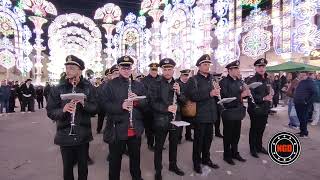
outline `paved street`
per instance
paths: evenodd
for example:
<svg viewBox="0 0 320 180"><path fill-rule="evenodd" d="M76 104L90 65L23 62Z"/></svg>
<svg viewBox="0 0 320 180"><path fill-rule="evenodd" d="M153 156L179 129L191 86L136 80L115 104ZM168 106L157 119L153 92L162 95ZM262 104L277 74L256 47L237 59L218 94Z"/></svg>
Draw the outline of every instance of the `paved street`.
<svg viewBox="0 0 320 180"><path fill-rule="evenodd" d="M190 180L194 179L201 180L211 179L242 180L316 180L320 180L320 126L309 126L310 134L310 139L301 139L302 149L300 158L293 164L289 166L280 166L276 164L266 155L260 155L260 159L256 159L250 156L248 143L249 121L247 116L243 123L239 149L242 156L248 160L245 164L237 161L235 166L231 166L225 163L222 159L223 150L222 145L222 139L214 138L211 150L211 157L213 161L220 165L220 169L216 170L212 170L207 167L203 167L203 174L199 175L195 174L192 169L192 143L184 141L178 148L178 161L179 165L187 174L183 177L179 177L168 171L168 150L164 150L164 164L163 177L167 180ZM61 157L58 146L53 144L53 139L55 132L55 125L47 118L45 110L38 110L34 113L29 113L23 114L19 113L11 114L7 116L0 116L0 180L62 180L62 168ZM90 145L90 156L94 159L95 164L89 167L89 180L103 180L107 179L107 172L108 166L105 160L107 152L107 145L103 143L101 135L95 134L96 122L96 118L92 119L93 124L94 140ZM264 136L264 142L266 149L268 140L277 132L282 131L296 132L298 131L287 128L287 116L285 107L280 109L283 109L269 118L269 123ZM146 139L143 139L141 158L142 175L145 180L152 180L154 175L153 154L146 147ZM128 159L125 155L122 162L122 169L121 180L127 180L131 179L129 174Z"/></svg>

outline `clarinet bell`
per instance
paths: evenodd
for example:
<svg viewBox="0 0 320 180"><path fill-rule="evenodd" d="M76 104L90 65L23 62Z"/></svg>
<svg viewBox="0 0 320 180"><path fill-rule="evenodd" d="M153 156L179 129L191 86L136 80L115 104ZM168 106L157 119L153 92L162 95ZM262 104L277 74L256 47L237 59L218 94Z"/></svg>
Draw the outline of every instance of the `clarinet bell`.
<svg viewBox="0 0 320 180"><path fill-rule="evenodd" d="M75 124L71 124L70 133L69 131L69 136L75 136L76 135L75 128Z"/></svg>

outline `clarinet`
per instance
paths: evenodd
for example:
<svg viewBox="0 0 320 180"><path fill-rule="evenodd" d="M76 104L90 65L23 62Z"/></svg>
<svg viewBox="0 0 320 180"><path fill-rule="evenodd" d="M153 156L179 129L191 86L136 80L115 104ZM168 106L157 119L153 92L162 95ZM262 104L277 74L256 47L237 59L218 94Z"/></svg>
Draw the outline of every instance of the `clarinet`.
<svg viewBox="0 0 320 180"><path fill-rule="evenodd" d="M129 115L129 127L130 129L134 129L133 124L133 106L130 110ZM128 97L132 92L132 81L130 77L129 79L128 92Z"/></svg>
<svg viewBox="0 0 320 180"><path fill-rule="evenodd" d="M173 101L173 105L177 105L177 95L175 91L174 92ZM173 112L173 117L172 121L175 121L176 120L176 116L177 112L175 112L174 114Z"/></svg>
<svg viewBox="0 0 320 180"><path fill-rule="evenodd" d="M75 130L75 125L76 127L75 122L76 106L76 105L74 102L75 108L75 109L72 114L71 128L70 129L69 135L72 136L76 135ZM73 85L72 89L72 93L76 93L75 89L76 85L76 78L74 78L72 84Z"/></svg>

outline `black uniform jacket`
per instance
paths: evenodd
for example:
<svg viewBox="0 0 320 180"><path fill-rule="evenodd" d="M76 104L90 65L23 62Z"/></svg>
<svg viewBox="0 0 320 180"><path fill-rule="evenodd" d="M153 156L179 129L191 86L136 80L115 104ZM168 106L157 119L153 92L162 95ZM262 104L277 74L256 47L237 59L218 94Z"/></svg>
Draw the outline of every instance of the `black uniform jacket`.
<svg viewBox="0 0 320 180"><path fill-rule="evenodd" d="M129 81L121 76L118 77L104 84L103 84L102 88L99 94L99 100L102 102L100 103L103 107L104 111L108 117L104 133L109 134L113 129L117 140L128 140L129 116L129 111L123 109L122 106L124 100L128 98L128 91ZM143 99L136 102L133 111L133 125L135 130L136 136L140 137L144 131L144 127L142 119L143 119L143 110L147 103L147 99ZM137 81L133 81L131 86L132 92L139 96L146 96L145 90L143 84ZM112 128L115 127L115 129Z"/></svg>
<svg viewBox="0 0 320 180"><path fill-rule="evenodd" d="M210 92L213 88L212 83L213 79L214 79L212 75L208 75L207 77L204 76L198 72L198 74L192 77L188 80L187 87L187 95L190 100L196 102L197 104L197 111L195 121L195 123L214 123L217 119L218 118L217 113L217 103L215 97L210 97Z"/></svg>
<svg viewBox="0 0 320 180"><path fill-rule="evenodd" d="M270 108L270 102L268 101L264 101L263 98L269 94L271 86L269 79L267 78L267 74L266 74L263 76L257 73L252 77L251 77L247 84L250 84L254 82L259 82L263 83L262 85L252 90L251 91L255 104L250 100L248 102L248 112L249 114L253 114L256 116L263 116L268 115L268 112ZM268 86L269 84L269 88Z"/></svg>
<svg viewBox="0 0 320 180"><path fill-rule="evenodd" d="M150 98L151 106L153 111L154 119L154 127L157 128L163 128L165 129L170 127L171 123L170 123L173 119L173 115L172 113L168 111L168 107L173 104L173 98L174 94L173 85L175 82L173 78L170 83L162 77L158 79L152 85L149 90L150 92ZM186 97L183 93L182 90L180 94L181 95L177 95L177 101L178 107L175 120L179 121L181 120L180 113L180 107L179 105L186 102Z"/></svg>
<svg viewBox="0 0 320 180"><path fill-rule="evenodd" d="M67 80L63 81L58 85L52 88L50 92L47 107L47 114L49 118L56 122L57 128L57 132L54 141L55 144L63 146L73 146L82 144L87 143L93 140L91 129L91 116L96 114L97 109L96 90L94 86L92 86L90 82L82 78L74 90L78 93L83 93L87 96L84 102L84 106L77 104L76 112L75 117L75 128L76 136L69 136L70 129L70 125L72 118L72 114L68 112L63 112L64 106L71 100L61 100L60 94L72 93L73 86Z"/></svg>

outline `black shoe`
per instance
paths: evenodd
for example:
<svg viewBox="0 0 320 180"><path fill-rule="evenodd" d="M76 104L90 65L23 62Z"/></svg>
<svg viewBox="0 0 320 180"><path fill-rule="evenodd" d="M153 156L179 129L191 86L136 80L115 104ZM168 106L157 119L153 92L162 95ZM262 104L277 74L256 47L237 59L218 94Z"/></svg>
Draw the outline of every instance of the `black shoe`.
<svg viewBox="0 0 320 180"><path fill-rule="evenodd" d="M148 145L148 149L153 152L154 152L155 148L154 146L150 145Z"/></svg>
<svg viewBox="0 0 320 180"><path fill-rule="evenodd" d="M246 159L242 158L239 153L237 155L233 156L233 159L235 159L241 162L246 162Z"/></svg>
<svg viewBox="0 0 320 180"><path fill-rule="evenodd" d="M94 163L94 162L89 156L87 161L88 163L88 165L93 165Z"/></svg>
<svg viewBox="0 0 320 180"><path fill-rule="evenodd" d="M101 131L97 131L97 134L101 134Z"/></svg>
<svg viewBox="0 0 320 180"><path fill-rule="evenodd" d="M180 138L178 141L178 144L181 144L182 142L182 140Z"/></svg>
<svg viewBox="0 0 320 180"><path fill-rule="evenodd" d="M268 154L267 150L263 147L259 150L258 149L258 153L267 154Z"/></svg>
<svg viewBox="0 0 320 180"><path fill-rule="evenodd" d="M229 164L231 165L235 165L234 161L230 158L224 158L223 160Z"/></svg>
<svg viewBox="0 0 320 180"><path fill-rule="evenodd" d="M191 137L186 137L186 139L185 137L186 141L194 142L192 141L195 140Z"/></svg>
<svg viewBox="0 0 320 180"><path fill-rule="evenodd" d="M177 165L169 165L169 171L173 172L178 175L180 176L184 176L185 174L182 170L177 167Z"/></svg>
<svg viewBox="0 0 320 180"><path fill-rule="evenodd" d="M223 135L220 133L215 134L216 137L223 138Z"/></svg>
<svg viewBox="0 0 320 180"><path fill-rule="evenodd" d="M202 170L200 165L198 166L194 166L194 171L199 174L202 174Z"/></svg>
<svg viewBox="0 0 320 180"><path fill-rule="evenodd" d="M166 147L163 147L163 150L166 150Z"/></svg>
<svg viewBox="0 0 320 180"><path fill-rule="evenodd" d="M260 158L259 157L256 152L251 152L251 155L256 158Z"/></svg>
<svg viewBox="0 0 320 180"><path fill-rule="evenodd" d="M155 180L162 180L162 176L161 173L156 173L155 176Z"/></svg>
<svg viewBox="0 0 320 180"><path fill-rule="evenodd" d="M209 166L209 167L214 169L218 169L220 167L216 164L215 164L210 160L206 162L201 163L208 166Z"/></svg>

